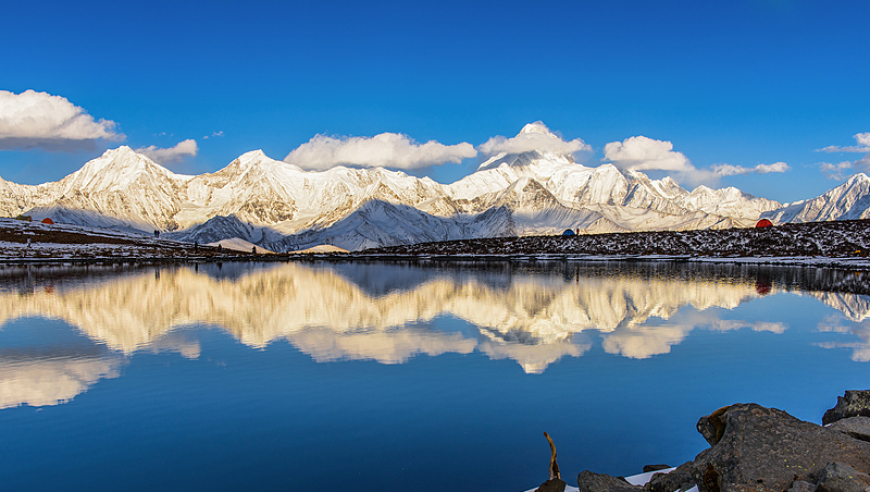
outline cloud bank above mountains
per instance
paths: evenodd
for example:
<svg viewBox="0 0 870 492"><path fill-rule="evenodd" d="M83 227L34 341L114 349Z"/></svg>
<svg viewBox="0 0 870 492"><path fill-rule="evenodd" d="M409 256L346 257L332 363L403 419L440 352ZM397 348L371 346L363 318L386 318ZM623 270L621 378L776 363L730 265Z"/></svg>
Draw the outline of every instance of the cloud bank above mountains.
<svg viewBox="0 0 870 492"><path fill-rule="evenodd" d="M635 170L640 171L667 171L673 173L673 177L679 181L695 184L717 182L721 177L751 174L784 173L791 168L784 162L776 162L772 164L759 164L753 167L749 167L727 164L714 164L708 169L697 169L686 156L680 152L674 151L672 142L652 139L644 136L634 136L619 142L612 142L605 145L603 162L610 162L623 171Z"/></svg>
<svg viewBox="0 0 870 492"><path fill-rule="evenodd" d="M870 172L870 132L860 133L853 136L858 145L852 146L829 146L816 151L831 153L866 153L863 157L855 161L842 161L836 164L827 162L822 162L818 164L822 172L830 179L841 180L854 172Z"/></svg>
<svg viewBox="0 0 870 492"><path fill-rule="evenodd" d="M284 161L308 170L325 170L339 165L369 167L387 167L407 170L443 164L449 162L458 163L465 159L476 157L478 153L471 144L465 142L454 145L445 145L433 140L420 144L406 135L394 133L382 133L371 137L334 137L319 134L289 153Z"/></svg>
<svg viewBox="0 0 870 492"><path fill-rule="evenodd" d="M432 139L421 144L408 134L387 132L369 136L333 136L318 134L288 153L284 161L308 170L322 171L337 166L372 168L381 167L403 170L418 170L446 164L460 164L465 160L534 151L575 157L583 153L591 154L596 150L581 138L568 140L554 133L541 121L526 125L518 135L511 137L495 136L478 145L467 142L444 144ZM0 89L0 151L27 151L36 149L53 152L74 152L96 149L100 143L125 141L127 137L112 120L94 118L84 108L77 106L62 96L30 90L18 94ZM718 163L698 168L668 140L660 140L641 135L635 135L619 141L604 144L602 163L611 163L622 171L656 171L667 173L679 182L690 185L715 184L723 177L753 174L783 173L792 169L785 162L761 163L752 166ZM816 151L830 153L866 153L861 159L836 163L820 162L815 166L830 179L842 179L857 172L870 172L870 132L854 134L856 145L844 146L831 145ZM196 156L201 150L196 140L188 138L171 147L141 146L135 150L166 166ZM223 136L222 130L211 136Z"/></svg>
<svg viewBox="0 0 870 492"><path fill-rule="evenodd" d="M0 150L19 150L42 149L52 151L71 151L95 149L97 140L120 141L126 139L125 135L116 130L117 125L114 121L102 119L96 120L82 108L75 105L63 97L30 90L17 94L8 91L0 90Z"/></svg>
<svg viewBox="0 0 870 492"><path fill-rule="evenodd" d="M337 166L368 167L384 167L408 170L453 163L457 164L466 159L501 154L516 154L533 151L571 155L581 152L591 152L593 148L580 139L567 141L552 133L546 125L539 121L526 125L516 137L495 136L476 147L467 142L451 145L445 145L433 140L420 144L407 135L394 133L383 133L370 137L317 135L288 154L283 161L308 170L322 171Z"/></svg>
<svg viewBox="0 0 870 492"><path fill-rule="evenodd" d="M548 127L540 121L526 125L517 136L510 138L499 136L492 137L477 148L481 153L488 156L500 154L517 154L526 152L537 151L545 153L551 153L572 155L581 152L592 152L592 147L579 138L567 141L552 133Z"/></svg>
<svg viewBox="0 0 870 492"><path fill-rule="evenodd" d="M169 148L159 148L153 145L136 149L135 151L148 157L156 162L163 164L175 162L179 161L189 156L196 156L198 152L198 145L194 139L188 139L178 143L174 146Z"/></svg>

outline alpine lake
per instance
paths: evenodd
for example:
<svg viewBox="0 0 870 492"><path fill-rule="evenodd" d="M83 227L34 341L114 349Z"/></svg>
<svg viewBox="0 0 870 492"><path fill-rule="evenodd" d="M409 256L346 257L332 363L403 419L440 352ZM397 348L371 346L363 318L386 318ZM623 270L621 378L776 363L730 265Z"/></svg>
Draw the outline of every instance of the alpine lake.
<svg viewBox="0 0 870 492"><path fill-rule="evenodd" d="M815 423L846 389L870 389L870 296L866 295L867 273L799 267L662 262L498 261L236 262L166 265L8 265L0 267L0 489L11 491L179 491L183 490L524 491L546 481L550 454L544 431L554 437L563 478L572 486L581 470L628 476L649 464L681 465L709 446L695 429L697 419L725 405L745 401L778 408Z"/></svg>

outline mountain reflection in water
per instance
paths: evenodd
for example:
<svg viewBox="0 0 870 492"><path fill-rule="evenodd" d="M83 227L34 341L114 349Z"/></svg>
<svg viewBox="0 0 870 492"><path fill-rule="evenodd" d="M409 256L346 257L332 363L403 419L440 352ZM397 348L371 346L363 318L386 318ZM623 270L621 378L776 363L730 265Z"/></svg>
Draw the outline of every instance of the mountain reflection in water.
<svg viewBox="0 0 870 492"><path fill-rule="evenodd" d="M178 352L189 358L199 357L199 344L172 330L189 325L206 325L225 330L243 344L259 348L282 338L317 361L374 360L386 364L400 364L419 354L470 353L478 351L493 359L513 359L528 373L541 373L552 363L565 356L581 357L593 345L593 331L599 332L605 352L631 358L644 358L667 353L695 328L723 331L746 328L780 334L789 328L785 323L720 319L721 311L708 308L732 309L750 300L796 288L789 269L769 270L736 268L624 265L618 267L565 264L524 267L509 265L429 268L413 264L288 264L273 265L211 265L127 271L122 274L79 275L66 283L62 274L44 278L39 271L10 277L0 295L0 326L23 317L59 318L115 352L82 356L0 352L0 408L23 404L49 405L67 401L101 379L118 377L125 356L141 350ZM870 361L870 299L861 295L812 291L806 293L843 313L820 324L820 331L851 331L862 337L863 343L826 345L854 348L854 360ZM446 316L464 320L476 328L477 334L441 331L430 326L436 318Z"/></svg>

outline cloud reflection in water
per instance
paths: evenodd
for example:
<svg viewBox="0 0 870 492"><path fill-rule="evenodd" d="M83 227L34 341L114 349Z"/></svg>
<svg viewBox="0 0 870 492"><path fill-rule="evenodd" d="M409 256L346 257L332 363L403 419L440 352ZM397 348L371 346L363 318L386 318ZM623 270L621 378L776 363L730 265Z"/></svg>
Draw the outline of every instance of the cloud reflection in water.
<svg viewBox="0 0 870 492"><path fill-rule="evenodd" d="M595 335L600 334L605 352L640 359L667 353L696 328L718 331L745 329L782 333L788 328L782 323L719 319L720 308L730 309L778 290L760 292L754 281L688 278L577 271L570 275L534 272L468 272L379 265L334 267L329 265L311 266L291 263L259 268L228 277L200 274L189 268L165 269L69 286L0 294L0 326L14 319L32 316L61 319L76 327L93 341L127 356L141 350L177 352L190 359L200 356L199 341L187 340L178 327L210 325L226 331L246 346L261 348L277 340L285 340L317 361L372 360L387 364L403 363L420 354L435 356L446 353L469 354L476 350L493 359L513 359L528 373L543 373L548 365L566 356L580 357L592 347ZM23 404L48 405L70 400L100 379L117 377L125 359L118 355L84 359L36 357L32 360L0 358L0 408ZM853 294L812 294L857 322L868 317L870 306L866 298ZM457 317L473 326L477 333L442 331L428 326L438 317ZM870 327L853 331L866 342L856 349L856 360L870 361ZM342 273L349 268L361 268L352 275ZM650 317L668 322L648 324ZM399 284L391 286L391 278L401 279ZM689 305L696 309L679 311Z"/></svg>

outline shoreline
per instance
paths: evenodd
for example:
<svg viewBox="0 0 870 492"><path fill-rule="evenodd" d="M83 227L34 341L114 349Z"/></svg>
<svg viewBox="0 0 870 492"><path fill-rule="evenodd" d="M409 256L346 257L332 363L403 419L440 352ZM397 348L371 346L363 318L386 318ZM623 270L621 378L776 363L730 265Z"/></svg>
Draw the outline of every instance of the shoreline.
<svg viewBox="0 0 870 492"><path fill-rule="evenodd" d="M329 261L333 262L356 261L415 262L511 262L523 263L544 262L586 262L591 263L614 262L649 262L703 264L742 264L749 265L839 269L852 270L870 270L870 258L856 257L789 256L785 257L769 256L719 257L670 255L588 255L566 254L518 254L496 255L456 254L435 255L425 254L376 254L332 253L292 254L249 254L242 254L166 256L162 255L92 256L49 257L41 256L0 256L0 264L9 265L39 264L134 263L180 263L251 262Z"/></svg>
<svg viewBox="0 0 870 492"><path fill-rule="evenodd" d="M323 261L516 262L558 261L563 262L655 262L785 266L870 271L870 220L858 220L789 224L761 229L740 229L673 231L656 231L566 236L516 236L480 238L390 246L350 252L299 252L267 253L260 244L244 250L185 243L161 237L63 224L50 225L0 218L0 264L184 262L241 261ZM266 244L276 250L287 249Z"/></svg>

